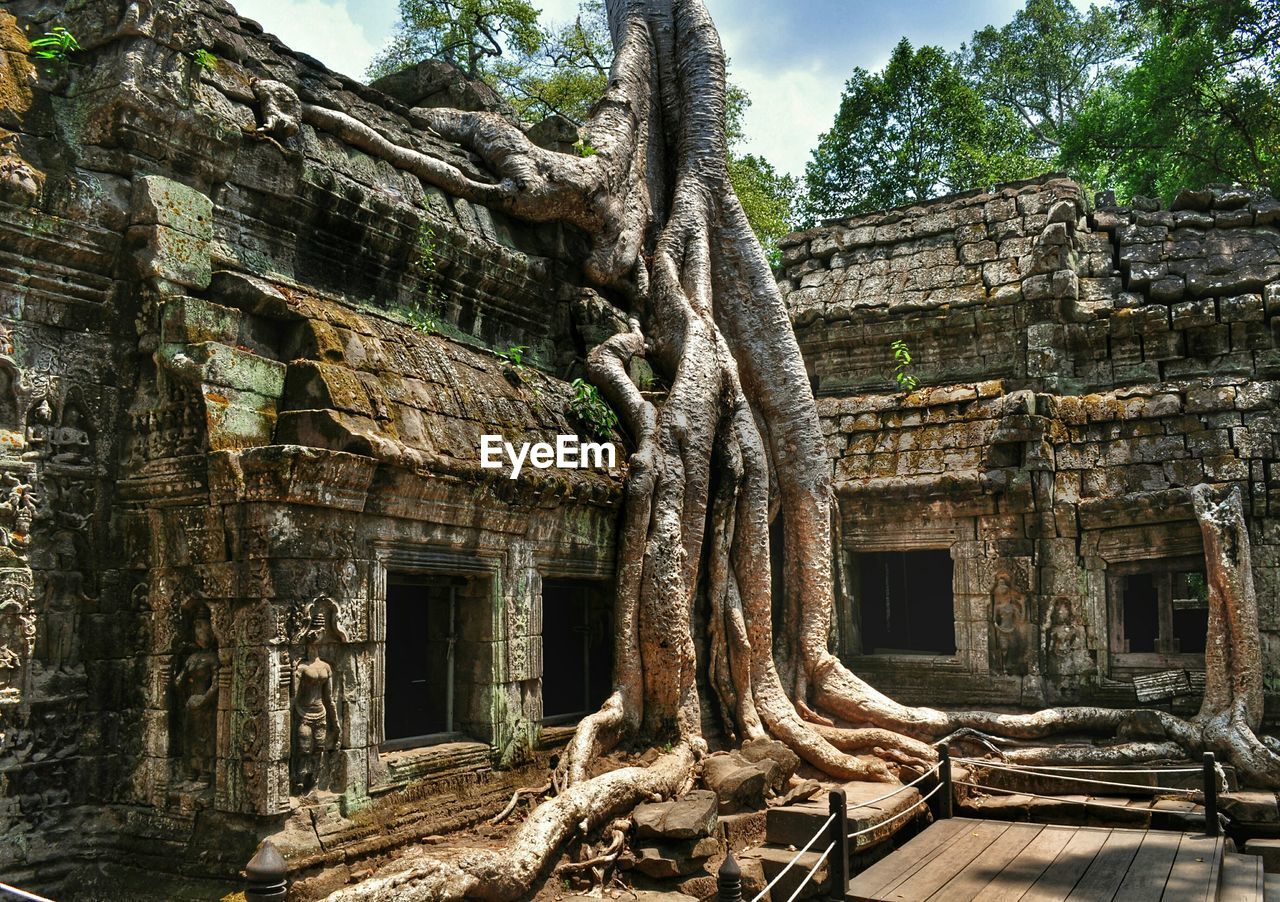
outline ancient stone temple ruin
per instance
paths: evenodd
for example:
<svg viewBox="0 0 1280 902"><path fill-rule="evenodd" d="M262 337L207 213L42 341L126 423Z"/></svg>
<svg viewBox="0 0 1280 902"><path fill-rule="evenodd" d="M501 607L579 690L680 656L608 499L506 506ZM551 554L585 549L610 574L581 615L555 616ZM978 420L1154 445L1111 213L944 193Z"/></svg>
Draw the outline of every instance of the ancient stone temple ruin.
<svg viewBox="0 0 1280 902"><path fill-rule="evenodd" d="M1275 476L1280 388L1280 201L1241 190L1182 191L1168 210L1142 198L1123 208L1107 195L1090 205L1079 186L1064 178L1045 178L832 223L787 238L780 277L816 391L833 462L838 499L839 654L875 684L918 703L1000 706L1074 702L1127 706L1161 699L1194 711L1203 677L1207 598L1202 538L1187 489L1201 483L1238 486L1243 495L1259 602L1269 703L1280 676L1280 511ZM893 344L908 341L917 391L895 393Z"/></svg>
<svg viewBox="0 0 1280 902"><path fill-rule="evenodd" d="M625 326L623 313L585 285L583 236L570 226L529 226L435 189L354 141L298 121L298 104L323 104L480 178L477 160L414 124L413 106L488 103L483 91L430 69L370 88L291 51L219 0L86 1L75 8L82 51L73 67L32 59L28 38L58 24L46 3L16 0L0 11L0 527L0 879L32 889L102 898L219 898L264 836L284 851L299 898L319 897L408 840L469 825L501 808L515 787L543 782L549 757L610 689L612 577L623 468L493 470L481 467L482 435L552 443L560 433L610 439L575 404L584 353ZM1187 489L1205 482L1239 487L1246 505L1270 689L1280 677L1280 485L1275 478L1280 417L1280 202L1230 188L1180 194L1174 205L1091 203L1072 181L1051 177L825 225L787 239L780 274L822 413L838 489L836 649L855 670L909 702L1021 707L1065 700L1194 707L1204 664L1204 551ZM916 390L898 389L891 344L908 341Z"/></svg>

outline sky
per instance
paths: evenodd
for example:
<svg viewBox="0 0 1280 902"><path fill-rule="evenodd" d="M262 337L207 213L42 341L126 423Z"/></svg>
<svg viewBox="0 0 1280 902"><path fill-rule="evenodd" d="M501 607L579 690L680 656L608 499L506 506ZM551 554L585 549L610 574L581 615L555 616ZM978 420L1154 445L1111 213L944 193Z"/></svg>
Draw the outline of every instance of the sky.
<svg viewBox="0 0 1280 902"><path fill-rule="evenodd" d="M857 65L875 72L887 62L893 46L905 35L916 45L937 44L953 50L985 24L1003 25L1023 3L1019 0L706 0L731 63L731 78L751 96L752 104L745 117L746 152L758 153L781 170L801 177L813 146L833 122L845 81ZM256 20L293 48L314 56L334 70L362 79L367 65L390 34L398 18L398 0L231 0L241 14ZM547 21L568 21L576 11L577 0L531 0ZM1088 0L1075 0L1081 8Z"/></svg>

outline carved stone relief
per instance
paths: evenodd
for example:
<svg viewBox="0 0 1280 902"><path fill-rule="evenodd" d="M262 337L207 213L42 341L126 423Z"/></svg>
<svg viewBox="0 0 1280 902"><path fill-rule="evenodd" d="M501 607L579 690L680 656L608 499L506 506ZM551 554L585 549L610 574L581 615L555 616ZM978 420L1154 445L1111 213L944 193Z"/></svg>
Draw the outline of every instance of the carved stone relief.
<svg viewBox="0 0 1280 902"><path fill-rule="evenodd" d="M174 678L175 695L180 723L180 741L182 766L190 790L204 790L213 783L215 762L220 660L211 621L207 610L197 610L191 622L191 641L193 646Z"/></svg>
<svg viewBox="0 0 1280 902"><path fill-rule="evenodd" d="M1011 569L1001 569L996 574L991 591L992 613L991 652L991 666L994 673L1015 676L1025 676L1030 670L1031 647L1030 640L1030 623L1027 610L1028 593L1019 585Z"/></svg>
<svg viewBox="0 0 1280 902"><path fill-rule="evenodd" d="M347 635L338 625L338 606L331 598L323 595L293 608L289 616L290 646L302 650L294 658L290 707L293 720L293 740L291 752L291 788L296 795L305 795L316 789L329 790L333 783L333 765L340 742L341 730L334 698L334 666L321 656L323 646L331 647L330 658L336 653L335 643L347 644Z"/></svg>

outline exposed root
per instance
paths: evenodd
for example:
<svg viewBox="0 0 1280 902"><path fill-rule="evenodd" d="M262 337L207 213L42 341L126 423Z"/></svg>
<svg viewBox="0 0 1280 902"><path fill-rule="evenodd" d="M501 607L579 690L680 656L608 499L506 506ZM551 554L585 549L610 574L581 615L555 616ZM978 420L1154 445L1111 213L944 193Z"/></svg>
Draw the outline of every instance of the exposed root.
<svg viewBox="0 0 1280 902"><path fill-rule="evenodd" d="M530 787L517 789L506 807L498 814L489 820L489 824L495 826L501 823L514 812L522 795L539 796L551 791L553 784L549 782L540 787Z"/></svg>
<svg viewBox="0 0 1280 902"><path fill-rule="evenodd" d="M625 841L629 821L622 820L614 823L609 829L610 840L605 849L596 856L579 862L564 862L556 867L555 874L568 873L591 869L614 863L621 852Z"/></svg>
<svg viewBox="0 0 1280 902"><path fill-rule="evenodd" d="M398 902L423 902L464 897L504 902L527 898L528 890L547 869L552 857L575 835L583 835L655 796L668 798L678 792L693 769L693 748L683 743L647 767L630 767L612 771L567 788L564 793L538 806L519 829L510 845L501 851L470 849L457 852L445 860L425 859L400 872L339 890L328 897L331 902L370 902L394 899Z"/></svg>

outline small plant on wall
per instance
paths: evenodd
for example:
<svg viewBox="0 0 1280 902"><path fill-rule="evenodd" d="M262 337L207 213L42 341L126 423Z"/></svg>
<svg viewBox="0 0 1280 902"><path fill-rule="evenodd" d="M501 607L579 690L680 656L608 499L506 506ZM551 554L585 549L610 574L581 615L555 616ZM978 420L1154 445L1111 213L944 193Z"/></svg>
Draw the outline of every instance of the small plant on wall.
<svg viewBox="0 0 1280 902"><path fill-rule="evenodd" d="M570 383L574 394L568 405L570 413L596 438L606 438L617 425L617 415L600 395L596 387L579 378Z"/></svg>
<svg viewBox="0 0 1280 902"><path fill-rule="evenodd" d="M81 50L81 46L75 36L67 28L60 26L56 26L50 31L37 38L33 39L30 43L34 56L40 59L60 63L66 63L69 59L70 55Z"/></svg>
<svg viewBox="0 0 1280 902"><path fill-rule="evenodd" d="M216 70L218 61L216 56L211 52L205 48L199 48L194 53L192 57L193 61L198 68L202 70L211 72Z"/></svg>
<svg viewBox="0 0 1280 902"><path fill-rule="evenodd" d="M909 392L914 391L919 385L918 379L910 372L913 364L913 359L908 345L904 339L896 339L890 346L895 364L894 371L894 379L900 389Z"/></svg>

